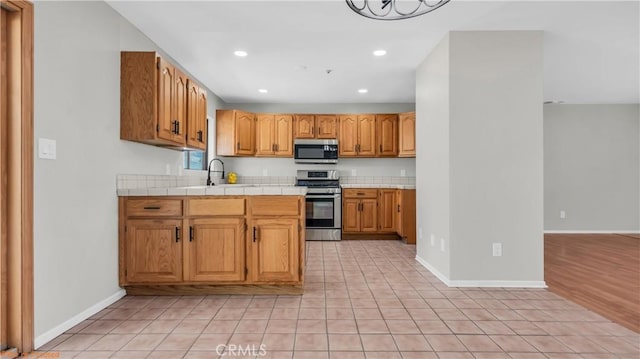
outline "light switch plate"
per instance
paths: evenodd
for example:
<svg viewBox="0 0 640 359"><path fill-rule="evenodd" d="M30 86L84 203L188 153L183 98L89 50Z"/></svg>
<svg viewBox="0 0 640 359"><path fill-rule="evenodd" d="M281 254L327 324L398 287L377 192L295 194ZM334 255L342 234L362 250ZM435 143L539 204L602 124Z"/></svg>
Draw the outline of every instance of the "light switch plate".
<svg viewBox="0 0 640 359"><path fill-rule="evenodd" d="M56 145L56 140L49 139L43 138L39 138L38 143L38 153L40 159L48 159L55 160L57 156Z"/></svg>

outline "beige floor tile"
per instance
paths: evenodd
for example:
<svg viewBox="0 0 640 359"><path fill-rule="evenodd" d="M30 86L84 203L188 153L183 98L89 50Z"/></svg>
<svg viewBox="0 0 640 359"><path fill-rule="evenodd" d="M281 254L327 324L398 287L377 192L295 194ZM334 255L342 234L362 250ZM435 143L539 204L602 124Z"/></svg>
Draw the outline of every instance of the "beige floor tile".
<svg viewBox="0 0 640 359"><path fill-rule="evenodd" d="M193 334L175 333L175 332L168 335L154 350L188 350L199 336L199 334Z"/></svg>
<svg viewBox="0 0 640 359"><path fill-rule="evenodd" d="M377 352L388 351L393 352L398 351L392 336L387 334L362 334L361 339L363 346L364 350L368 352Z"/></svg>
<svg viewBox="0 0 640 359"><path fill-rule="evenodd" d="M502 323L498 321L493 320L491 321L474 321L475 325L481 329L485 334L492 335L513 335L516 333L508 327Z"/></svg>
<svg viewBox="0 0 640 359"><path fill-rule="evenodd" d="M265 332L268 320L264 319L244 319L240 321L235 329L235 333L250 333L257 334L257 333L261 334Z"/></svg>
<svg viewBox="0 0 640 359"><path fill-rule="evenodd" d="M327 351L298 351L296 350L293 355L293 359L329 359L329 352Z"/></svg>
<svg viewBox="0 0 640 359"><path fill-rule="evenodd" d="M457 335L458 339L466 346L469 351L474 352L500 352L501 350L499 346L491 340L491 338L485 335Z"/></svg>
<svg viewBox="0 0 640 359"><path fill-rule="evenodd" d="M268 321L268 323L265 332L268 333L295 333L297 325L297 321L292 319L272 319Z"/></svg>
<svg viewBox="0 0 640 359"><path fill-rule="evenodd" d="M427 321L420 320L414 321L418 327L423 334L448 334L452 333L448 326L444 322L440 320L425 320Z"/></svg>
<svg viewBox="0 0 640 359"><path fill-rule="evenodd" d="M124 321L110 332L112 334L137 334L143 331L148 325L153 322L150 320L128 320Z"/></svg>
<svg viewBox="0 0 640 359"><path fill-rule="evenodd" d="M315 319L302 319L297 321L297 333L327 333L327 324L325 320Z"/></svg>
<svg viewBox="0 0 640 359"><path fill-rule="evenodd" d="M110 351L115 351L119 350L131 340L134 338L135 334L107 334L87 348L87 350Z"/></svg>
<svg viewBox="0 0 640 359"><path fill-rule="evenodd" d="M532 345L539 351L545 353L550 353L571 352L571 350L566 346L553 337L547 336L522 336L526 341Z"/></svg>
<svg viewBox="0 0 640 359"><path fill-rule="evenodd" d="M221 346L226 345L229 341L231 334L227 333L222 333L210 334L201 334L196 340L193 344L190 350L195 351L214 351Z"/></svg>
<svg viewBox="0 0 640 359"><path fill-rule="evenodd" d="M100 319L102 320L97 320L80 331L81 334L107 334L122 323L124 321L118 320L112 320Z"/></svg>
<svg viewBox="0 0 640 359"><path fill-rule="evenodd" d="M394 334L393 337L396 345L400 351L433 351L423 335L396 334Z"/></svg>
<svg viewBox="0 0 640 359"><path fill-rule="evenodd" d="M328 351L328 343L326 334L317 334L297 333L295 340L295 351L317 351L319 350L324 351ZM295 358L295 352L294 355Z"/></svg>
<svg viewBox="0 0 640 359"><path fill-rule="evenodd" d="M328 319L327 322L327 332L335 334L339 333L346 334L353 334L358 333L358 329L355 320L351 319Z"/></svg>
<svg viewBox="0 0 640 359"><path fill-rule="evenodd" d="M450 329L453 333L458 334L485 334L473 321L465 320L446 320L445 323Z"/></svg>
<svg viewBox="0 0 640 359"><path fill-rule="evenodd" d="M238 320L213 320L204 328L203 333L233 333L239 322Z"/></svg>
<svg viewBox="0 0 640 359"><path fill-rule="evenodd" d="M266 333L262 340L263 345L264 343L266 351L292 351L294 348L295 334Z"/></svg>
<svg viewBox="0 0 640 359"><path fill-rule="evenodd" d="M435 352L448 352L467 351L467 349L462 343L456 336L452 334L446 335L435 335L431 334L429 335L425 335L425 337Z"/></svg>
<svg viewBox="0 0 640 359"><path fill-rule="evenodd" d="M402 358L399 352L365 352L365 355L366 359L400 359Z"/></svg>
<svg viewBox="0 0 640 359"><path fill-rule="evenodd" d="M386 320L387 327L392 334L421 334L420 328L418 328L413 320Z"/></svg>
<svg viewBox="0 0 640 359"><path fill-rule="evenodd" d="M365 357L365 353L363 352L351 351L331 351L329 354L330 359L366 359Z"/></svg>
<svg viewBox="0 0 640 359"><path fill-rule="evenodd" d="M153 350L163 341L167 334L140 334L136 336L123 347L122 350Z"/></svg>
<svg viewBox="0 0 640 359"><path fill-rule="evenodd" d="M97 334L75 334L53 348L54 350L59 351L79 351L84 350L99 340L103 335Z"/></svg>
<svg viewBox="0 0 640 359"><path fill-rule="evenodd" d="M143 359L148 358L151 352L149 351L118 351L113 354L111 358L116 359Z"/></svg>
<svg viewBox="0 0 640 359"><path fill-rule="evenodd" d="M360 336L356 334L328 334L329 344L329 351L361 351L363 350L360 338Z"/></svg>
<svg viewBox="0 0 640 359"><path fill-rule="evenodd" d="M535 352L538 350L531 345L521 337L516 335L492 335L491 338L503 351L508 352Z"/></svg>
<svg viewBox="0 0 640 359"><path fill-rule="evenodd" d="M186 351L182 350L157 350L159 351L155 351L151 352L147 358L152 359L171 359L182 358L186 353Z"/></svg>
<svg viewBox="0 0 640 359"><path fill-rule="evenodd" d="M372 320L370 319L364 319L360 320L356 320L357 327L360 334L381 334L390 333L385 321L377 319Z"/></svg>
<svg viewBox="0 0 640 359"><path fill-rule="evenodd" d="M143 329L141 333L146 334L156 334L169 333L173 331L173 329L181 322L178 320L155 320L148 325Z"/></svg>

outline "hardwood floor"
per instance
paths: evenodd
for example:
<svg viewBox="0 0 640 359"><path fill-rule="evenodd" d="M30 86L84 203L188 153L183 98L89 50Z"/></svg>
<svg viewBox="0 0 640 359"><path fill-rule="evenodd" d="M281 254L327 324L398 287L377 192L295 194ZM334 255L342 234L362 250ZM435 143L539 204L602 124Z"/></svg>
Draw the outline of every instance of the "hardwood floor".
<svg viewBox="0 0 640 359"><path fill-rule="evenodd" d="M545 280L550 290L640 334L640 235L605 234L545 234Z"/></svg>

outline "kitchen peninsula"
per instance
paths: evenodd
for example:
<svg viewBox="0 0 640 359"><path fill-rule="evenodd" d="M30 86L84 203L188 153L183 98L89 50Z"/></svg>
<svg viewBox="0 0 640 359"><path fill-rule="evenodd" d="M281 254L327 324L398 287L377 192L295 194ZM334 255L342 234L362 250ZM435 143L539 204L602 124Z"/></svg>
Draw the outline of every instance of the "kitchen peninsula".
<svg viewBox="0 0 640 359"><path fill-rule="evenodd" d="M307 188L287 186L238 185L202 186L119 190L119 283L129 294L142 295L251 294L302 294L304 281L305 225L304 196Z"/></svg>

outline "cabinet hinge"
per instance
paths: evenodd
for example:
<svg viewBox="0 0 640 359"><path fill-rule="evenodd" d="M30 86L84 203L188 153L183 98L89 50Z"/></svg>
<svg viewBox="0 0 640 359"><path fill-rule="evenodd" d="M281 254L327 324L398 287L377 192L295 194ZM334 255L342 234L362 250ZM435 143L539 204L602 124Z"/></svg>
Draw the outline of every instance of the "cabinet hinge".
<svg viewBox="0 0 640 359"><path fill-rule="evenodd" d="M126 277L128 272L127 271L125 268L124 273L125 277Z"/></svg>
<svg viewBox="0 0 640 359"><path fill-rule="evenodd" d="M159 124L157 124L156 127L156 131L159 132L160 131L159 126Z"/></svg>
<svg viewBox="0 0 640 359"><path fill-rule="evenodd" d="M160 69L161 68L160 63L160 61L158 61L156 62L157 68L158 69Z"/></svg>
<svg viewBox="0 0 640 359"><path fill-rule="evenodd" d="M127 226L124 226L124 231L127 232Z"/></svg>

